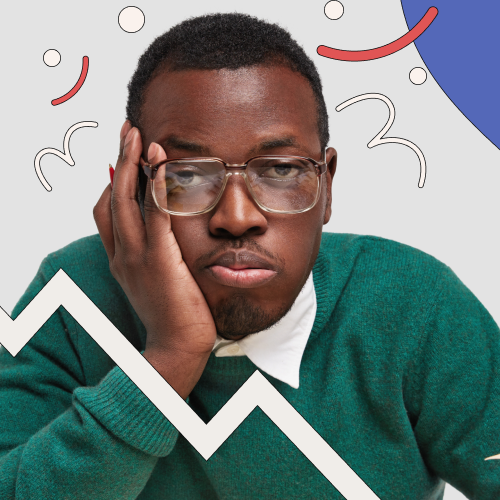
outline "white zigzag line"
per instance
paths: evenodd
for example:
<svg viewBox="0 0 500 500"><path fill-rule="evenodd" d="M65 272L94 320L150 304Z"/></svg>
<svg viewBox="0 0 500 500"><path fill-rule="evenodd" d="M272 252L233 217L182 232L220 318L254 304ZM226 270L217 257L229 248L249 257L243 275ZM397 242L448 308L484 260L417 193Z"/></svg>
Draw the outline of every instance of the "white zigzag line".
<svg viewBox="0 0 500 500"><path fill-rule="evenodd" d="M58 308L62 305L164 415L206 460L221 446L257 406L265 413L347 500L380 500L373 492L273 386L260 372L256 371L213 418L208 424L204 423L187 404L107 318L61 268L14 321L0 307L0 343L15 357Z"/></svg>

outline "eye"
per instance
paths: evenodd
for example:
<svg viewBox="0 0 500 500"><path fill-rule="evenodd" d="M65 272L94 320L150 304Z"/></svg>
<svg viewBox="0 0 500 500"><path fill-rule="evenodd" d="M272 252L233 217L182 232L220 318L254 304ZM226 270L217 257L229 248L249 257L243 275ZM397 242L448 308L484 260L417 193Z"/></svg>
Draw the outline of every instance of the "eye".
<svg viewBox="0 0 500 500"><path fill-rule="evenodd" d="M191 171L180 171L175 174L177 178L177 181L182 185L196 184L196 183L201 177L201 176Z"/></svg>
<svg viewBox="0 0 500 500"><path fill-rule="evenodd" d="M261 166L259 176L267 179L280 180L293 180L305 173L308 167L299 161L284 161L274 160Z"/></svg>
<svg viewBox="0 0 500 500"><path fill-rule="evenodd" d="M192 188L197 187L206 182L205 175L203 170L191 165L174 165L165 172L167 187L171 190L177 187L184 188Z"/></svg>
<svg viewBox="0 0 500 500"><path fill-rule="evenodd" d="M292 165L279 165L269 169L268 176L273 177L288 177L286 178L294 177L299 174L299 169Z"/></svg>

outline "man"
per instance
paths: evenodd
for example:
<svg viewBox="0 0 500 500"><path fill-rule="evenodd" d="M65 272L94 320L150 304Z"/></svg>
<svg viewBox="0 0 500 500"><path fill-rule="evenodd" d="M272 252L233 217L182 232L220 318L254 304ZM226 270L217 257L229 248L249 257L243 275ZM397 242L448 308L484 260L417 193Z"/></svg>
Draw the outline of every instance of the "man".
<svg viewBox="0 0 500 500"><path fill-rule="evenodd" d="M62 267L203 420L207 423L258 368L381 499L442 499L445 479L470 498L491 499L500 497L499 463L483 459L498 452L500 331L479 302L446 266L422 252L381 238L322 233L322 226L331 219L331 184L336 168L336 151L328 146L327 117L319 78L312 62L283 29L243 15L228 14L199 17L180 24L155 41L142 57L129 86L128 118L120 133L120 153L112 186L107 186L94 211L100 237L85 238L48 257L14 312L15 318L58 269ZM59 311L15 358L3 351L0 366L0 458L0 497L22 499L164 499L343 498L261 411L255 411L207 462L63 309Z"/></svg>

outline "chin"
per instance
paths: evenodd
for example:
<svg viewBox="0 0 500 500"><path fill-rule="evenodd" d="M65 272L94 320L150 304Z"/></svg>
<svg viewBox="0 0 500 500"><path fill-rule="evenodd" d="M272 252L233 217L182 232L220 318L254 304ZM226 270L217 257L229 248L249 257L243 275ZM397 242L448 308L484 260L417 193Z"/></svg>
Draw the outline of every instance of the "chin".
<svg viewBox="0 0 500 500"><path fill-rule="evenodd" d="M218 335L229 340L236 340L246 336L252 334L268 329L280 320L290 309L293 303L282 305L269 309L254 303L246 297L241 295L234 295L225 300L219 305L215 306L212 312Z"/></svg>

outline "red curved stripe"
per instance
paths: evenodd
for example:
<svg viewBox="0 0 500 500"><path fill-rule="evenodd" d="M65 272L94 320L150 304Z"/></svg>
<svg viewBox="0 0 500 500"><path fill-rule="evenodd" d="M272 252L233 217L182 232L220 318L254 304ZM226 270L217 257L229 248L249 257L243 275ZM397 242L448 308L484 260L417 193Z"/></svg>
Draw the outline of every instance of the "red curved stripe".
<svg viewBox="0 0 500 500"><path fill-rule="evenodd" d="M322 45L318 47L317 51L319 55L337 60L350 61L365 61L380 58L394 53L400 50L416 40L430 25L438 14L438 9L435 7L430 7L426 13L418 23L413 28L400 38L386 45L373 49L357 51L350 51L335 49Z"/></svg>
<svg viewBox="0 0 500 500"><path fill-rule="evenodd" d="M67 93L59 98L52 100L51 103L55 106L64 102L71 98L79 91L85 80L88 72L89 60L88 56L83 56L83 60L82 69L80 76L77 82L73 88Z"/></svg>

